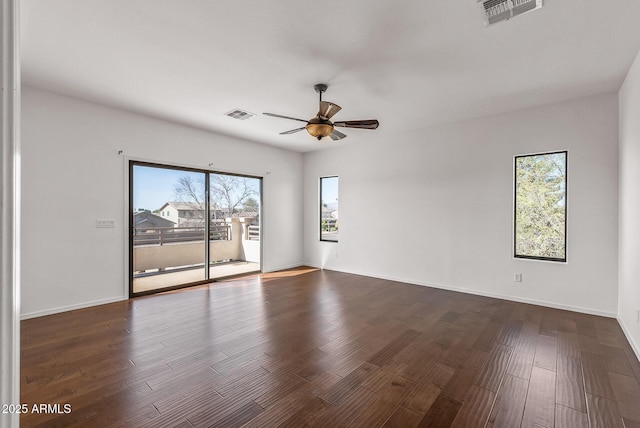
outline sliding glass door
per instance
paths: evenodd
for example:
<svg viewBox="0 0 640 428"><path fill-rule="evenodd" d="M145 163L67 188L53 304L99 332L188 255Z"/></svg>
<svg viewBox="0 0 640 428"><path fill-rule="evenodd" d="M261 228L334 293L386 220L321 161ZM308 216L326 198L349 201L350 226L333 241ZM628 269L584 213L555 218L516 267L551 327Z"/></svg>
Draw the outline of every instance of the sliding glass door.
<svg viewBox="0 0 640 428"><path fill-rule="evenodd" d="M260 222L261 178L216 173L200 170L130 161L130 295L138 295L207 282L213 279L261 270Z"/></svg>
<svg viewBox="0 0 640 428"><path fill-rule="evenodd" d="M257 178L217 173L209 173L209 198L211 206L209 255L210 263L209 278L217 278L260 270L260 208L261 180Z"/></svg>

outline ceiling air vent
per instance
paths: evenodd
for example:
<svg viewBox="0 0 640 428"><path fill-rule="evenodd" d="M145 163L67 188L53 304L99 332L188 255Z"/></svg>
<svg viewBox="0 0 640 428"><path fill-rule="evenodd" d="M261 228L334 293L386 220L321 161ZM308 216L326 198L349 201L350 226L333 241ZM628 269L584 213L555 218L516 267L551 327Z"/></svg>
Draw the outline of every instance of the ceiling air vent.
<svg viewBox="0 0 640 428"><path fill-rule="evenodd" d="M226 115L233 118L240 120L245 120L249 119L254 116L256 115L239 109L235 109L231 111L230 111L224 114Z"/></svg>
<svg viewBox="0 0 640 428"><path fill-rule="evenodd" d="M485 25L491 25L501 21L508 20L513 17L542 7L542 0L478 0L478 4L481 5L483 14L484 15Z"/></svg>

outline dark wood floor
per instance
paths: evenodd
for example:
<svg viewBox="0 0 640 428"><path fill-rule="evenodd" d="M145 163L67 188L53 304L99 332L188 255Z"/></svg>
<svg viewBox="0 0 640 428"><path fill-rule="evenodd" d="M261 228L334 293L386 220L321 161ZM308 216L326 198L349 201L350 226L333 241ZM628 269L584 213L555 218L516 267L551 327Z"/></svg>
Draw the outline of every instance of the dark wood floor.
<svg viewBox="0 0 640 428"><path fill-rule="evenodd" d="M640 365L616 321L612 319L328 271L303 269L252 277L29 320L22 322L22 402L26 404L71 404L70 414L30 413L21 417L22 426L153 427L319 426L396 427L640 427Z"/></svg>

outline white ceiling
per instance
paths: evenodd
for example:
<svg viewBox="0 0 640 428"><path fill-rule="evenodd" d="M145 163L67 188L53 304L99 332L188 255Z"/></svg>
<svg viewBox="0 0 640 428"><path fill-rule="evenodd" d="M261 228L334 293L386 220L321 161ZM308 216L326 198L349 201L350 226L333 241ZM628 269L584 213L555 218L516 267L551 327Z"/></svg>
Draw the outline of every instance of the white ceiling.
<svg viewBox="0 0 640 428"><path fill-rule="evenodd" d="M640 0L545 0L544 8L486 28L476 0L349 0L73 0L21 0L22 79L24 84L156 117L301 152L377 139L394 143L402 131L535 106L618 89L640 46ZM304 132L282 136L277 133L301 126L299 122L262 116L262 111L309 119L317 113L317 96L312 86L319 81L330 85L324 98L343 107L333 120L379 119L379 130L344 129L349 138L336 142L324 138L320 143ZM237 107L259 115L241 122L223 114Z"/></svg>

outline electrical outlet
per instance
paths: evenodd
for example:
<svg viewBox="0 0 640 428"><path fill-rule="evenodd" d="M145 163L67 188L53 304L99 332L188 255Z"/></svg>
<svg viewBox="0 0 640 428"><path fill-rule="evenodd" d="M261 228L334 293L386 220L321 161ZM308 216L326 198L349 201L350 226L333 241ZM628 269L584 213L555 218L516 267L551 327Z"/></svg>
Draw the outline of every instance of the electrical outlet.
<svg viewBox="0 0 640 428"><path fill-rule="evenodd" d="M514 273L514 282L522 282L522 273Z"/></svg>

